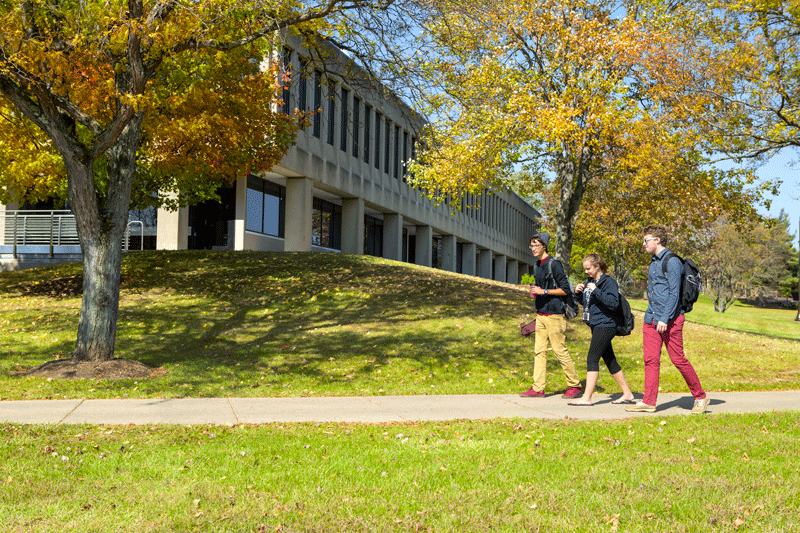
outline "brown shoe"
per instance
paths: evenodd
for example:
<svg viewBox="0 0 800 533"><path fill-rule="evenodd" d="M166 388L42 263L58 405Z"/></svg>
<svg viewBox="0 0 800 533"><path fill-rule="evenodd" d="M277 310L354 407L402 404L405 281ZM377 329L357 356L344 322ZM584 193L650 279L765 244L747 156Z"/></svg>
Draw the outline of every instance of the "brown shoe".
<svg viewBox="0 0 800 533"><path fill-rule="evenodd" d="M641 401L640 401L635 404L631 406L625 407L626 411L631 412L651 412L651 413L656 411L656 406L647 404Z"/></svg>

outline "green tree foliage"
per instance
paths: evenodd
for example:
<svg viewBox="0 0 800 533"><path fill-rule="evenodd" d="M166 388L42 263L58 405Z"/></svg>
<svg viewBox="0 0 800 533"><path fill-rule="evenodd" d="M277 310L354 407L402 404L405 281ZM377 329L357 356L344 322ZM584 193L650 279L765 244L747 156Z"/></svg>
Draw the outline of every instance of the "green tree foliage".
<svg viewBox="0 0 800 533"><path fill-rule="evenodd" d="M796 254L792 246L793 237L789 232L787 217L783 214L770 224L758 223L745 231L723 218L709 228L706 236L709 240L709 245L701 255L699 265L706 284L706 288L714 301L716 311L724 312L740 297L762 298L784 295L785 287L791 285L793 273L790 269L796 265Z"/></svg>
<svg viewBox="0 0 800 533"><path fill-rule="evenodd" d="M720 179L702 170L706 161L698 151L700 141L683 108L675 103L676 95L683 95L692 63L686 64L684 50L690 50L694 39L682 24L653 8L652 17L641 16L652 5L633 4L626 10L616 1L525 0L493 1L476 4L470 1L449 0L433 4L424 30L434 49L418 66L437 90L428 100L428 111L433 118L426 137L428 149L421 152L413 181L439 200L481 190L488 184L498 185L497 176L523 163L551 176L556 195L549 215L557 232L554 253L566 266L570 264L574 236L584 202L595 190L598 202L610 200L601 196L611 182L619 195L646 196L649 190L692 202L699 198L719 212L716 199L746 206L746 199L709 192L726 180L736 182L736 175ZM632 200L638 218L644 210ZM615 236L621 245L626 236ZM648 222L660 221L651 215Z"/></svg>

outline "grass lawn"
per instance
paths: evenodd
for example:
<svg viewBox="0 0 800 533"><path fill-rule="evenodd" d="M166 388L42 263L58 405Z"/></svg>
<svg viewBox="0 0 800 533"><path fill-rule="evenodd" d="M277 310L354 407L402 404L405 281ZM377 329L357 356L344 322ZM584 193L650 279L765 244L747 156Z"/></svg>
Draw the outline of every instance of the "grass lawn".
<svg viewBox="0 0 800 533"><path fill-rule="evenodd" d="M0 424L4 437L0 448L0 531L155 531L308 532L393 531L486 532L490 531L583 532L794 532L800 530L800 412L787 413L640 418L624 421L596 422L515 420L381 425L313 424L218 427L21 426Z"/></svg>
<svg viewBox="0 0 800 533"><path fill-rule="evenodd" d="M496 420L406 424L275 424L252 426L69 426L0 424L0 532L169 531L293 532L364 531L794 532L800 529L800 410L784 413L638 418L620 421ZM126 255L116 355L165 369L164 375L140 380L51 380L19 376L21 370L70 355L77 323L80 265L0 274L0 399L515 393L530 386L533 342L518 335L519 321L531 318L528 294L513 286L365 256L212 252L151 252ZM685 347L707 391L797 389L800 384L800 325L793 323L794 313L737 306L720 316L703 300L688 317ZM633 335L614 341L617 355L635 392L642 392L641 315ZM583 375L590 331L578 321L570 322L567 343ZM664 357L662 391L686 391L685 383ZM566 387L554 357L547 387L552 392ZM617 392L612 381L602 368L599 392ZM644 309L643 301L631 300L634 309Z"/></svg>
<svg viewBox="0 0 800 533"><path fill-rule="evenodd" d="M68 358L74 344L80 300L74 289L79 286L80 264L0 274L0 387L0 399L182 397L516 393L531 386L533 340L519 336L519 322L531 319L531 302L526 292L511 285L371 257L324 254L232 252L143 252L125 256L116 355L166 369L165 375L142 380L51 380L15 375L54 358ZM792 322L791 312L734 306L727 314L709 314L703 301L688 317L685 347L707 390L761 390L796 389L800 384L800 324ZM642 392L641 314L633 335L615 340L615 351L634 391ZM568 345L581 375L584 371L590 330L577 319L568 327ZM664 357L661 385L664 392L686 390L684 381ZM548 391L555 392L567 386L554 356L549 367ZM599 391L616 392L615 385L602 368ZM738 323L758 326L757 335L715 325L734 326ZM633 300L632 307L644 309L644 302Z"/></svg>

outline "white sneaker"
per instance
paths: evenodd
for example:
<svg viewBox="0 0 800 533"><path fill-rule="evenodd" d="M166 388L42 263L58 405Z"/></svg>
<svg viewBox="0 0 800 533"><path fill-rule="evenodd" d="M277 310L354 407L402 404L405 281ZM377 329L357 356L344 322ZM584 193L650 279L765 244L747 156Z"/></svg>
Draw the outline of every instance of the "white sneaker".
<svg viewBox="0 0 800 533"><path fill-rule="evenodd" d="M705 398L694 401L694 405L692 409L692 414L700 414L705 413L707 409L711 399L707 396Z"/></svg>

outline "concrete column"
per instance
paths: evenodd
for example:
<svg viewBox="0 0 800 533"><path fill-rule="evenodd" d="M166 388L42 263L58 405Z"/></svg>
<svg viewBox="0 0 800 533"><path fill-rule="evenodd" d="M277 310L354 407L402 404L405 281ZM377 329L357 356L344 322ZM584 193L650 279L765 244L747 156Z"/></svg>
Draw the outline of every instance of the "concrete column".
<svg viewBox="0 0 800 533"><path fill-rule="evenodd" d="M188 207L182 207L173 212L163 208L158 208L157 219L156 248L159 250L184 250L188 249L189 219ZM169 195L174 198L178 195L172 191Z"/></svg>
<svg viewBox="0 0 800 533"><path fill-rule="evenodd" d="M442 270L453 272L457 272L457 238L453 235L443 235L441 243L442 255L442 259L441 264Z"/></svg>
<svg viewBox="0 0 800 533"><path fill-rule="evenodd" d="M342 253L362 255L364 248L364 200L361 198L345 198L342 201Z"/></svg>
<svg viewBox="0 0 800 533"><path fill-rule="evenodd" d="M507 263L507 277L506 282L514 284L518 284L520 279L519 270L519 264L517 260L509 260Z"/></svg>
<svg viewBox="0 0 800 533"><path fill-rule="evenodd" d="M245 227L247 212L247 176L237 180L235 187L235 218L229 226L229 234L228 238L229 244L229 248L235 250L244 250L245 234Z"/></svg>
<svg viewBox="0 0 800 533"><path fill-rule="evenodd" d="M494 260L495 281L506 282L506 273L507 257L504 255L498 255Z"/></svg>
<svg viewBox="0 0 800 533"><path fill-rule="evenodd" d="M289 251L307 252L311 250L313 223L313 183L311 179L305 178L287 178L286 183L285 235L284 250Z"/></svg>
<svg viewBox="0 0 800 533"><path fill-rule="evenodd" d="M432 267L432 253L433 231L431 226L425 226L421 225L416 227L415 264L428 267Z"/></svg>
<svg viewBox="0 0 800 533"><path fill-rule="evenodd" d="M0 244L3 244L5 241L5 211L13 211L17 209L17 204L16 202L13 204L0 204Z"/></svg>
<svg viewBox="0 0 800 533"><path fill-rule="evenodd" d="M462 250L462 270L464 274L474 276L476 275L476 245L473 243L464 243Z"/></svg>
<svg viewBox="0 0 800 533"><path fill-rule="evenodd" d="M492 267L493 255L491 250L480 250L479 263L479 270L478 275L483 278L488 279L492 279Z"/></svg>
<svg viewBox="0 0 800 533"><path fill-rule="evenodd" d="M402 259L402 241L403 219L402 215L394 213L384 215L383 238L383 257L387 259L401 261Z"/></svg>

